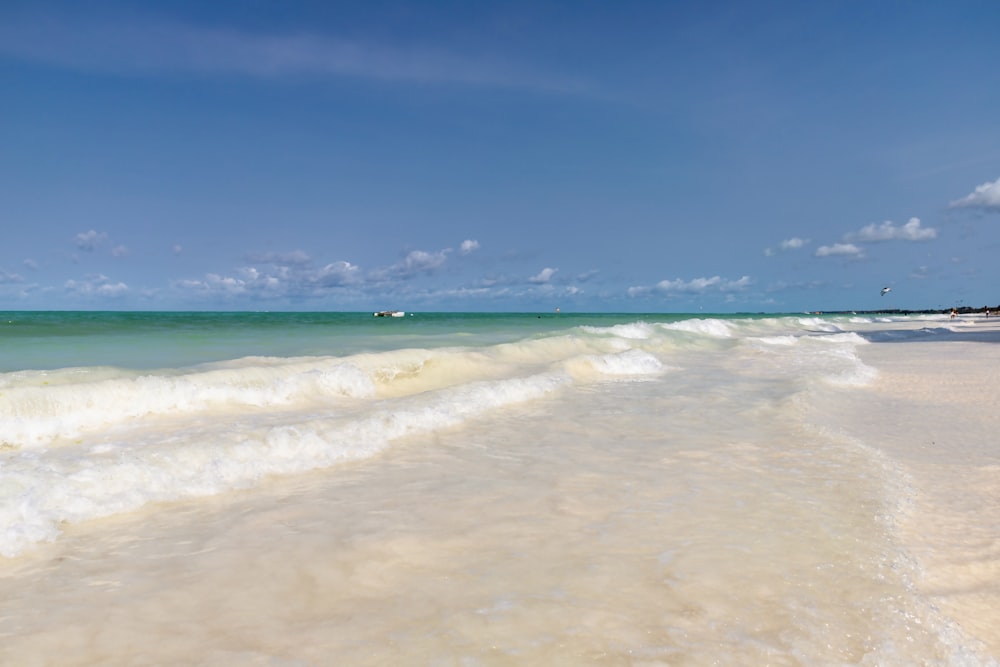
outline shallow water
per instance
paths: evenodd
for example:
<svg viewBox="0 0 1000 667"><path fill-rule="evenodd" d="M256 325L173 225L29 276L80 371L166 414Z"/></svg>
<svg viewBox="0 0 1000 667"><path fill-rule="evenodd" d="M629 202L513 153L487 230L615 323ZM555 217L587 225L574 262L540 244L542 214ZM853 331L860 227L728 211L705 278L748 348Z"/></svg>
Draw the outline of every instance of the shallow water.
<svg viewBox="0 0 1000 667"><path fill-rule="evenodd" d="M909 406L895 375L879 367L912 354L903 346L866 343L890 329L927 337L928 322L806 318L700 319L665 322L596 323L494 343L414 347L329 358L248 360L155 374L157 391L141 412L119 405L119 392L135 390L135 371L116 370L79 394L110 397L101 420L71 400L42 403L76 432L38 436L56 417L19 425L19 444L4 451L0 488L5 490L7 559L0 566L0 635L6 662L21 665L227 665L432 664L436 665L991 664L988 653L929 582L942 537L914 539L914 527L937 511L964 516L969 527L984 523L959 508L961 493L928 496L903 432L862 407L878 403L896 420ZM989 447L976 459L939 457L919 464L990 471ZM995 567L997 554L960 546L948 556L977 559L980 570ZM973 577L966 582L990 599L989 579ZM189 405L180 400L194 390L204 396Z"/></svg>

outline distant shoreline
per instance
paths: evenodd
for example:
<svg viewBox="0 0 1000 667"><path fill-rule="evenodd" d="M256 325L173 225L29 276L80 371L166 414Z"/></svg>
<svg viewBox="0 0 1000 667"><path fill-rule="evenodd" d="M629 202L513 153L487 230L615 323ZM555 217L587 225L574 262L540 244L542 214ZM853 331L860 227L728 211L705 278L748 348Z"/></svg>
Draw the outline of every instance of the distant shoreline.
<svg viewBox="0 0 1000 667"><path fill-rule="evenodd" d="M814 311L814 314L831 315L916 315L939 314L947 315L952 312L953 308L947 308L943 309L924 309L920 310L898 309L856 310L834 310ZM1000 306L994 307L986 306L977 308L967 307L957 307L953 310L959 315L980 314L984 314L988 311L991 313L997 313L1000 317Z"/></svg>

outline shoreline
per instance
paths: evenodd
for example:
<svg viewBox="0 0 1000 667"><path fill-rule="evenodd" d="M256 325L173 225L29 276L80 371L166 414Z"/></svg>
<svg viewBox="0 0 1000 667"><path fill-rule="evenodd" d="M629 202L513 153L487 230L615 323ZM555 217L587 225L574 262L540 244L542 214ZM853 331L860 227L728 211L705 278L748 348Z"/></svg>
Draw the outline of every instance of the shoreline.
<svg viewBox="0 0 1000 667"><path fill-rule="evenodd" d="M938 315L948 315L954 310L957 316L986 315L985 319L991 319L987 313L994 314L993 317L1000 319L1000 306L987 306L976 308L965 306L953 308L921 309L887 309L865 310L821 310L813 311L808 314L839 316L860 315L871 316L875 315L882 316Z"/></svg>
<svg viewBox="0 0 1000 667"><path fill-rule="evenodd" d="M990 369L1000 362L1000 347L967 343L1000 341L1000 322L961 318L949 322L923 321L861 325L858 336L832 336L811 317L794 322L807 336L767 340L777 356L762 356L754 345L681 350L667 376L671 391L645 381L611 381L600 393L586 387L553 401L519 406L439 433L403 438L375 458L263 481L261 485L66 525L58 541L41 543L31 556L6 563L0 635L24 664L136 664L143 659L213 665L316 661L335 651L353 664L385 664L416 655L520 656L520 664L576 664L581 658L606 656L605 665L638 649L650 655L711 656L724 636L751 637L720 649L743 664L759 664L776 655L809 655L808 664L878 659L879 664L996 665L1000 650L1000 557L995 536L1000 533L1000 460L992 437L1000 423ZM754 398L773 381L769 362L779 359L777 394ZM804 379L810 391L790 405L773 397L798 396ZM138 645L135 637L153 638L154 649Z"/></svg>
<svg viewBox="0 0 1000 667"><path fill-rule="evenodd" d="M1000 546L995 539L1000 529L1000 455L995 436L1000 430L1000 402L991 368L1000 368L1000 347L968 343L1000 343L1000 317L995 324L975 321L975 331L957 332L943 340L912 340L903 353L896 345L869 344L859 349L860 358L880 372L871 389L878 392L874 401L871 394L853 397L851 410L860 417L854 424L875 423L884 439L872 444L901 468L911 486L912 496L897 530L903 546L918 563L920 576L913 585L971 638L981 643L989 657L1000 660ZM864 440L865 432L853 435Z"/></svg>

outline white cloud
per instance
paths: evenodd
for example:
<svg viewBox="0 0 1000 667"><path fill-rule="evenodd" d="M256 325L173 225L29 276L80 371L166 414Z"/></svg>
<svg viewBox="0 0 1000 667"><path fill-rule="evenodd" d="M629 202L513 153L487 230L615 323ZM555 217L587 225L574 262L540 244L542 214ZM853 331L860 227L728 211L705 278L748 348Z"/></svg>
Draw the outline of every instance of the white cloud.
<svg viewBox="0 0 1000 667"><path fill-rule="evenodd" d="M297 299L323 296L333 290L359 284L361 269L346 261L333 262L318 268L311 266L311 262L299 251L288 253L271 253L258 256L266 266L244 266L235 270L235 275L225 275L217 273L209 273L202 279L186 279L173 282L174 286L183 290L199 292L222 297L246 296L260 298L284 298ZM279 260L290 263L278 264Z"/></svg>
<svg viewBox="0 0 1000 667"><path fill-rule="evenodd" d="M810 243L811 240L795 237L781 241L778 248L783 251L796 250L801 248ZM777 252L772 248L769 247L764 249L764 255L768 257L776 256Z"/></svg>
<svg viewBox="0 0 1000 667"><path fill-rule="evenodd" d="M111 249L111 254L115 257L123 257L129 255L129 249L124 245L120 244Z"/></svg>
<svg viewBox="0 0 1000 667"><path fill-rule="evenodd" d="M172 251L174 255L178 255L182 254L183 250L183 246L179 245L180 244L176 244L172 247Z"/></svg>
<svg viewBox="0 0 1000 667"><path fill-rule="evenodd" d="M418 250L410 251L403 260L387 267L375 269L370 274L373 279L377 281L411 279L417 276L435 274L443 268L447 261L449 255L455 251L451 248L446 248L433 252ZM479 241L468 239L460 243L459 250L460 255L468 255L480 247Z"/></svg>
<svg viewBox="0 0 1000 667"><path fill-rule="evenodd" d="M973 192L966 196L950 203L950 208L973 208L991 211L1000 211L1000 177L995 182L988 182L977 186Z"/></svg>
<svg viewBox="0 0 1000 667"><path fill-rule="evenodd" d="M198 285L217 293L242 294L247 291L247 281L229 276L222 276L218 274L211 273L206 275L205 281Z"/></svg>
<svg viewBox="0 0 1000 667"><path fill-rule="evenodd" d="M799 249L811 242L807 239L803 239L796 237L791 238L781 242L780 247L783 250L790 250Z"/></svg>
<svg viewBox="0 0 1000 667"><path fill-rule="evenodd" d="M686 282L680 279L659 281L656 286L657 291L673 293L681 292L686 293L703 293L709 290L730 291L742 289L749 283L749 277L745 276L735 281L725 280L718 276L714 276L710 278L696 278Z"/></svg>
<svg viewBox="0 0 1000 667"><path fill-rule="evenodd" d="M238 270L239 276L228 276L215 273L206 274L204 280L183 280L174 284L185 289L210 293L211 295L227 297L248 295L263 298L289 296L289 284L277 276L262 272L252 267L244 267Z"/></svg>
<svg viewBox="0 0 1000 667"><path fill-rule="evenodd" d="M685 281L681 279L669 280L662 280L655 285L655 289L662 292L675 293L701 293L721 282L722 278L718 276L714 276L710 278L696 278L689 281Z"/></svg>
<svg viewBox="0 0 1000 667"><path fill-rule="evenodd" d="M686 281L681 279L669 280L663 280L652 286L638 286L628 288L627 293L630 298L656 292L668 295L687 294L703 294L709 292L729 293L743 290L753 282L749 276L743 276L736 280L728 280L716 275L709 278L701 277Z"/></svg>
<svg viewBox="0 0 1000 667"><path fill-rule="evenodd" d="M534 276L528 278L528 281L536 284L549 282L554 274L559 270L557 269L546 267Z"/></svg>
<svg viewBox="0 0 1000 667"><path fill-rule="evenodd" d="M873 223L862 228L859 232L852 233L845 235L845 241L878 242L895 240L914 241L921 241L936 238L938 232L933 228L926 228L921 226L921 222L918 218L914 217L902 226L896 226L892 221L886 221L878 225Z"/></svg>
<svg viewBox="0 0 1000 667"><path fill-rule="evenodd" d="M358 283L360 279L360 268L357 266L345 261L340 261L328 264L312 274L308 275L308 281L320 287L331 287L352 285Z"/></svg>
<svg viewBox="0 0 1000 667"><path fill-rule="evenodd" d="M436 252L431 252L416 250L409 252L402 261L385 268L376 270L371 273L377 280L393 279L407 279L422 274L430 274L435 272L443 266L451 249L447 248Z"/></svg>
<svg viewBox="0 0 1000 667"><path fill-rule="evenodd" d="M128 286L122 282L112 282L107 276L101 275L96 275L92 276L88 276L81 281L71 280L66 281L64 286L67 291L74 294L85 296L90 296L111 297L120 296L129 291Z"/></svg>
<svg viewBox="0 0 1000 667"><path fill-rule="evenodd" d="M359 266L342 260L316 267L311 257L304 251L254 253L246 256L250 263L227 274L218 272L206 274L203 278L178 280L171 283L177 289L226 298L241 296L251 298L296 300L319 298L335 293L343 297L350 295L360 297L378 290L391 288L397 295L408 289L406 282L423 275L433 275L444 267L453 248L446 248L435 252L413 250L397 263L365 273ZM479 245L474 241L466 241L460 246L471 250Z"/></svg>
<svg viewBox="0 0 1000 667"><path fill-rule="evenodd" d="M863 256L863 251L856 245L848 243L840 243L836 244L821 246L815 251L815 257L841 256L850 256L859 257Z"/></svg>
<svg viewBox="0 0 1000 667"><path fill-rule="evenodd" d="M93 252L99 244L105 241L108 237L106 233L96 231L93 229L77 234L75 238L75 245L81 250L88 252Z"/></svg>

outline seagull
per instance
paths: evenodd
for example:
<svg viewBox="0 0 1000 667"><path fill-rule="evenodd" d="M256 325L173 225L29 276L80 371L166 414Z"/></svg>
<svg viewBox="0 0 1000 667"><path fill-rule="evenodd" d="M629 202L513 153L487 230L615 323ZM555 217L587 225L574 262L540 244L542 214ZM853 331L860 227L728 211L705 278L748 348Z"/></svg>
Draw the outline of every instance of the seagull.
<svg viewBox="0 0 1000 667"><path fill-rule="evenodd" d="M882 288L880 292L880 296L884 296L887 293L891 291L891 287L886 286Z"/></svg>

